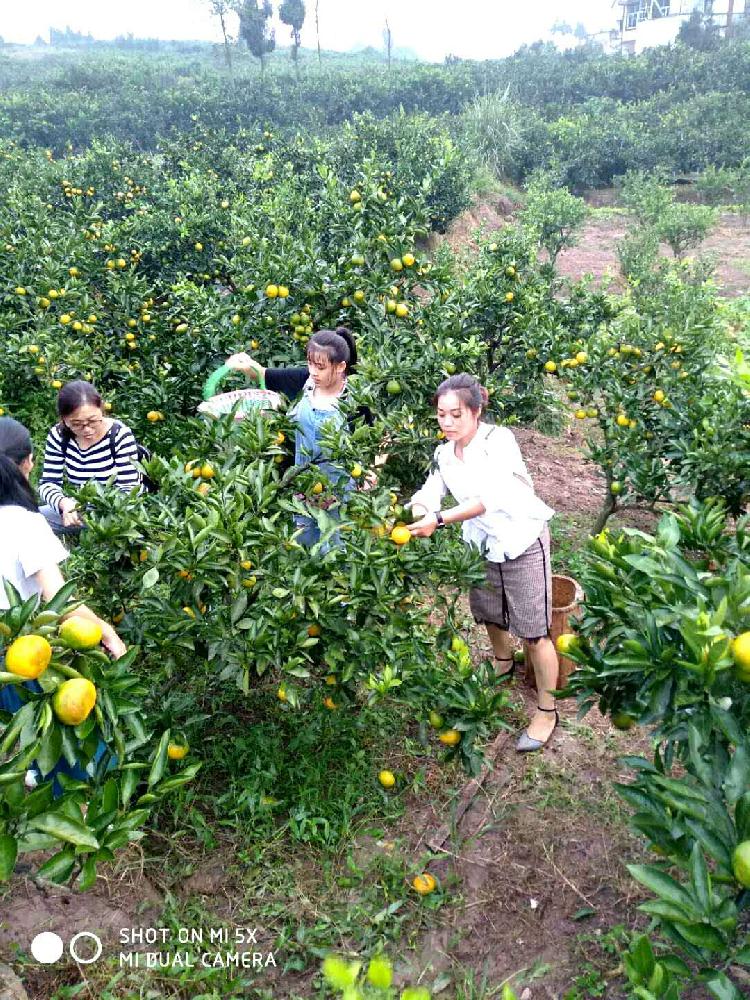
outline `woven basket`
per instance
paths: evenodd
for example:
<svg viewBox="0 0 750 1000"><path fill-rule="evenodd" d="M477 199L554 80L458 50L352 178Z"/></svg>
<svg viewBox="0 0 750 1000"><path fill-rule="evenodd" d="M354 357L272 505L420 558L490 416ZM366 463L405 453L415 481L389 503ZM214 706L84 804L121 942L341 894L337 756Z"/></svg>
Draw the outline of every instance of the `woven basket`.
<svg viewBox="0 0 750 1000"><path fill-rule="evenodd" d="M276 409L280 406L280 396L275 392L265 389L249 388L217 394L199 404L198 411L212 417L218 417L228 414L236 407L235 419L240 420L257 410Z"/></svg>

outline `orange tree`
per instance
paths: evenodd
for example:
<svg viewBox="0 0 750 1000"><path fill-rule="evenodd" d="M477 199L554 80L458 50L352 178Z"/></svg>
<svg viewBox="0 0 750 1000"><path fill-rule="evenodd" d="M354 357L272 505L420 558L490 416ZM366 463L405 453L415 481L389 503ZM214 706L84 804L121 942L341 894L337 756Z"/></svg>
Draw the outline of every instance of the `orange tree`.
<svg viewBox="0 0 750 1000"><path fill-rule="evenodd" d="M740 510L748 489L747 463L741 460L749 445L750 396L728 377L721 358L732 351L714 291L699 269L666 263L641 287L636 287L614 315L574 343L562 341L543 363L565 386L574 419L590 430L587 439L590 456L604 470L608 492L593 531L599 532L611 514L623 507L672 501L686 492L704 498L711 495L726 496L735 512Z"/></svg>
<svg viewBox="0 0 750 1000"><path fill-rule="evenodd" d="M170 731L154 733L143 711L145 688L134 669L140 654L136 648L114 663L95 646L99 637L78 635L71 619L61 626L61 616L76 606L70 602L73 585L68 583L49 603L41 604L36 597L23 602L9 586L10 609L0 612L0 653L4 658L0 684L14 687L23 705L13 714L1 710L0 767L0 879L10 878L20 853L44 851L49 855L39 868L39 875L57 882L75 880L79 889L88 889L95 881L97 864L113 859L115 851L140 838L154 806L193 778L201 765L195 763L179 769L169 764ZM25 787L26 772L36 763L42 775L49 775L62 759L85 769L82 781L60 774L55 780L61 787L56 798L53 794L53 779L42 780L31 793ZM31 691L23 682L35 679L40 689Z"/></svg>
<svg viewBox="0 0 750 1000"><path fill-rule="evenodd" d="M410 705L424 721L432 710L443 714L446 727L463 734L452 753L474 771L480 760L473 743L499 721L506 695L495 692L488 664L474 666L463 643L453 643L458 620L457 593L481 578L481 561L457 540L446 537L437 548L417 541L397 545L389 536L396 519L394 496L382 487L357 490L343 508L314 468L284 467L287 446L278 418L257 416L232 427L231 417L203 429L195 420L191 453L152 461L148 468L161 485L157 496L131 497L88 486L80 495L95 514L75 553L80 584L94 588L105 565L110 569L109 610L116 618L125 610L122 632L141 646L152 686L162 699L169 690L205 691L209 701L235 685L243 693L258 692L292 710L352 710L361 702L394 698ZM296 541L294 516L307 512L320 524L322 541L310 551ZM362 470L369 465L365 449L359 456Z"/></svg>
<svg viewBox="0 0 750 1000"><path fill-rule="evenodd" d="M630 865L631 874L656 896L641 907L679 951L681 964L671 966L687 978L685 959L697 965L714 996L741 996L726 974L731 964L750 965L747 929L750 881L744 859L750 850L750 749L747 734L750 717L750 633L747 628L750 597L748 516L744 515L731 527L719 502L692 502L663 517L654 538L628 528L615 536L605 531L591 540L583 578L587 597L577 636L568 642L569 655L579 664L566 690L577 697L584 712L595 704L624 730L637 723L650 726L657 748L652 761L637 756L626 759L636 779L617 788L634 810L632 825L660 858L658 864Z"/></svg>

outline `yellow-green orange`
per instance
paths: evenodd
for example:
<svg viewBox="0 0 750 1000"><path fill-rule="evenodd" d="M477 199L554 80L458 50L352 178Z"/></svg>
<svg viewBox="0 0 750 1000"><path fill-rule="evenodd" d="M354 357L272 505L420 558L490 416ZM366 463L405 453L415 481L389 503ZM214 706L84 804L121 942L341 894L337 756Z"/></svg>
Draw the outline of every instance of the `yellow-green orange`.
<svg viewBox="0 0 750 1000"><path fill-rule="evenodd" d="M90 680L81 677L67 680L59 686L53 698L52 706L56 716L63 724L76 726L83 722L88 716L94 707L97 695L96 688Z"/></svg>
<svg viewBox="0 0 750 1000"><path fill-rule="evenodd" d="M60 637L69 648L79 651L84 651L94 649L102 642L102 630L98 623L82 616L74 615L64 621L60 627L59 633Z"/></svg>
<svg viewBox="0 0 750 1000"><path fill-rule="evenodd" d="M732 867L735 877L740 885L746 888L750 888L750 840L744 840L735 849L732 856Z"/></svg>
<svg viewBox="0 0 750 1000"><path fill-rule="evenodd" d="M567 655L578 647L578 640L577 636L571 633L563 633L556 639L556 649L559 654L563 655Z"/></svg>

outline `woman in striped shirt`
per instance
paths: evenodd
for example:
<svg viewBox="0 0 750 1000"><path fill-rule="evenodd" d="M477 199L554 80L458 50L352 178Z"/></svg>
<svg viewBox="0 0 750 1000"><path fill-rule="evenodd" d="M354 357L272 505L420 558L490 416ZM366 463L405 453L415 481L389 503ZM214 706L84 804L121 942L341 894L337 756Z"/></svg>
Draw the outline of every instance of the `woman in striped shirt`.
<svg viewBox="0 0 750 1000"><path fill-rule="evenodd" d="M89 382L77 380L66 384L59 392L58 403L59 423L52 427L47 438L39 493L44 505L39 508L57 534L73 534L79 532L83 523L77 508L77 501L65 494L64 483L77 488L93 480L104 483L112 479L116 487L125 492L141 488L141 476L135 464L138 460L137 442L130 428L106 416L101 396Z"/></svg>

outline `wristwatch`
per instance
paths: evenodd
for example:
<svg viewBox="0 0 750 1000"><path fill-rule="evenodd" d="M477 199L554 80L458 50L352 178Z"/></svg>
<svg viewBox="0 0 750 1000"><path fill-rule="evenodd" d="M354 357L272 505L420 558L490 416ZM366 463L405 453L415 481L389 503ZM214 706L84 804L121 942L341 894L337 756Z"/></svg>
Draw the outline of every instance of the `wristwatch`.
<svg viewBox="0 0 750 1000"><path fill-rule="evenodd" d="M445 527L445 523L442 511L435 512L436 524L437 528Z"/></svg>

